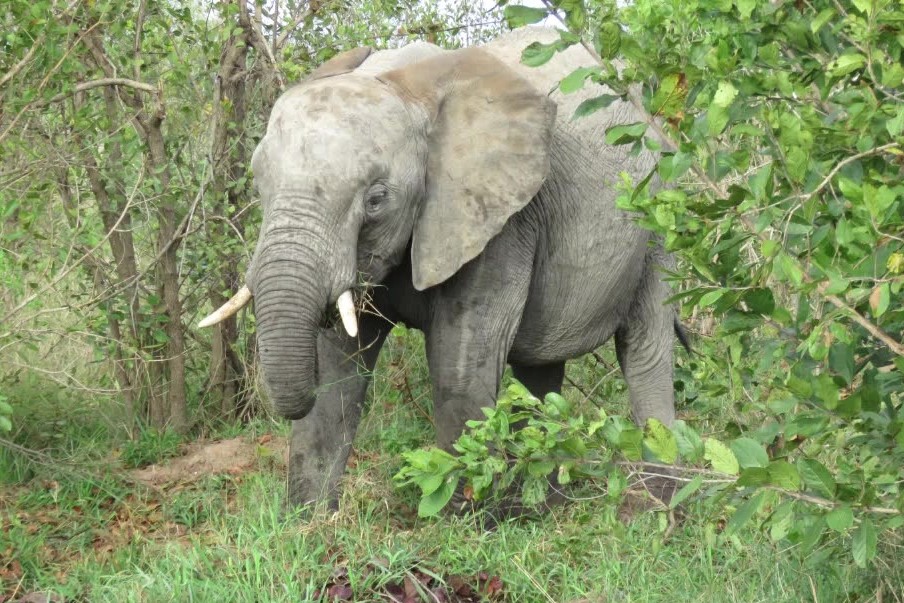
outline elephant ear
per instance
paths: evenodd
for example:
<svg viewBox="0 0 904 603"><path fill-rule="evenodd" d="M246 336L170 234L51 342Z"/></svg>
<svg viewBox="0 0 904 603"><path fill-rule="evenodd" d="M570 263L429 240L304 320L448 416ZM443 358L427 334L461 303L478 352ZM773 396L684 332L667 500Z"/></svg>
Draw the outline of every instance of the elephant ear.
<svg viewBox="0 0 904 603"><path fill-rule="evenodd" d="M309 74L308 80L314 80L344 74L353 71L363 63L372 52L372 48L368 47L360 47L341 52L324 63Z"/></svg>
<svg viewBox="0 0 904 603"><path fill-rule="evenodd" d="M414 227L412 247L413 284L419 291L434 286L448 279L466 263L480 254L491 239L500 232L510 217L529 203L539 190L550 170L549 149L556 105L545 95L503 63L484 50L472 48L442 54L381 75L380 80L396 87L404 99L424 106L429 114L426 195Z"/></svg>

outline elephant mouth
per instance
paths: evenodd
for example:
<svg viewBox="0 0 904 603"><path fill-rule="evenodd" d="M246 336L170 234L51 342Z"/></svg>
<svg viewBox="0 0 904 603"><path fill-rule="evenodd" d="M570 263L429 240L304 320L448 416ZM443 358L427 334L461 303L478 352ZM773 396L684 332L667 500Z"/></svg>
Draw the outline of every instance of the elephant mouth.
<svg viewBox="0 0 904 603"><path fill-rule="evenodd" d="M328 312L323 316L326 322L325 326L332 327L337 321L337 316L347 334L351 337L358 337L358 322L357 318L358 310L352 290L348 288L338 298L335 305L336 312ZM204 328L216 325L237 313L250 302L253 296L248 286L244 285L237 291L235 295L220 307L198 323L198 328Z"/></svg>

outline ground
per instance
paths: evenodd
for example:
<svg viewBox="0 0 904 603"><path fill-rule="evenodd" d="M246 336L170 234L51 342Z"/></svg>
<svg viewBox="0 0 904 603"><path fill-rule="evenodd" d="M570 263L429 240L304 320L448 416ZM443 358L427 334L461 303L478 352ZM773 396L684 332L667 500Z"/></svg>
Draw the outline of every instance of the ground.
<svg viewBox="0 0 904 603"><path fill-rule="evenodd" d="M28 433L28 441L54 451L52 456L28 457L0 449L0 602L95 601L399 601L550 601L575 603L656 602L887 602L904 600L904 570L888 550L880 563L863 571L850 562L826 564L823 545L807 553L752 526L730 537L720 531L732 510L692 500L675 517L638 493L612 493L603 482L579 485L569 502L551 512L496 523L483 516L417 518L417 491L395 489L392 478L402 464L400 453L432 440L428 383L422 353L391 345L378 370L373 395L349 464L339 512L310 515L285 510L285 422L263 417L245 426L227 425L184 440L144 439L111 447L114 437L97 424L95 407L65 416L57 426ZM581 362L570 365L566 395L586 403L585 391L606 399L624 398L620 380L588 359L589 373ZM43 407L34 397L29 425L46 425L61 414L57 398ZM135 470L125 465L150 456L163 460Z"/></svg>

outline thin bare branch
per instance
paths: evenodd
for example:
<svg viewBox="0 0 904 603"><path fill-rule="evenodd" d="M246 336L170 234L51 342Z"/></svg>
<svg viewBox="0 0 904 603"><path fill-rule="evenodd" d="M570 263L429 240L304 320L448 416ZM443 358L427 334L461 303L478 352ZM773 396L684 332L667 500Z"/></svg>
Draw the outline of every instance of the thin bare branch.
<svg viewBox="0 0 904 603"><path fill-rule="evenodd" d="M150 84L126 78L101 78L101 79L85 82L78 84L70 91L61 93L45 101L38 103L35 107L43 107L50 104L61 101L77 93L106 86L123 86L146 92L153 93L157 92L157 88Z"/></svg>
<svg viewBox="0 0 904 603"><path fill-rule="evenodd" d="M41 33L23 58L17 63L5 74L0 79L0 89L8 83L12 79L31 61L38 49L42 45L47 33L46 30Z"/></svg>

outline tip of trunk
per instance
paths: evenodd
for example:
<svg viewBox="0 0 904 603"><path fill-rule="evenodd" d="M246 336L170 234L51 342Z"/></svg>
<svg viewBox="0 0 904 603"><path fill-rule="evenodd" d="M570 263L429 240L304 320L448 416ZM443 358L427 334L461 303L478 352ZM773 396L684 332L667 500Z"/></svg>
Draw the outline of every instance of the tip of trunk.
<svg viewBox="0 0 904 603"><path fill-rule="evenodd" d="M313 407L315 402L315 396L311 395L305 396L279 397L272 400L276 412L282 417L289 420L298 420L303 418L309 414Z"/></svg>

